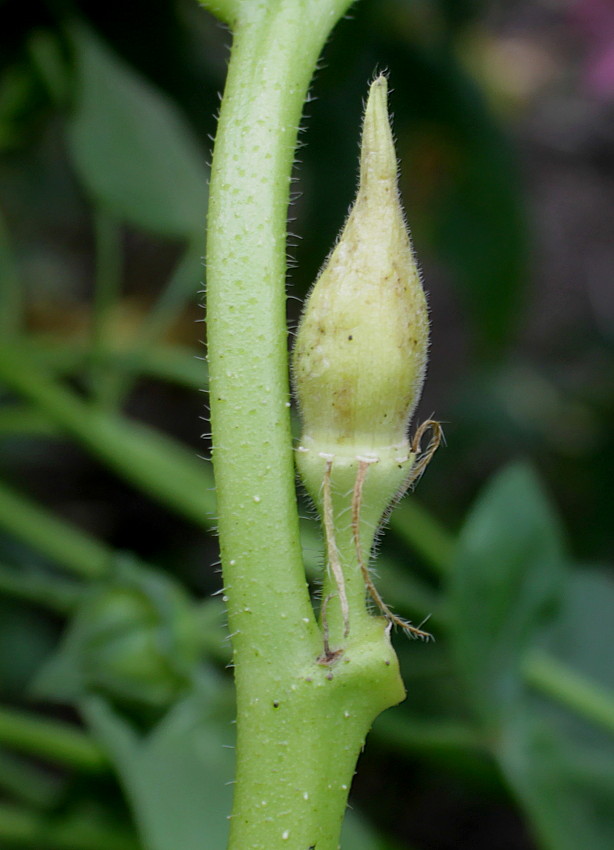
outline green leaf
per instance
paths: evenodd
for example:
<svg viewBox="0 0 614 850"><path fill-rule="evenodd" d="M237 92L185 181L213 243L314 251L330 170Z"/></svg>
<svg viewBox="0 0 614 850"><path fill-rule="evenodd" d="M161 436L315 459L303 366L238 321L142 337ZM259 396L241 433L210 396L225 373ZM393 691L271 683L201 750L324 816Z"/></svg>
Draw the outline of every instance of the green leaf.
<svg viewBox="0 0 614 850"><path fill-rule="evenodd" d="M567 584L564 602L560 615L553 626L548 642L550 649L558 658L588 675L607 688L614 689L614 665L612 661L612 648L614 644L614 580L610 571L590 568L585 568L574 573Z"/></svg>
<svg viewBox="0 0 614 850"><path fill-rule="evenodd" d="M579 847L589 847L593 850L610 850L614 845L614 735L600 724L593 723L591 711L581 716L578 703L573 712L551 699L534 696L507 731L500 750L500 763L517 796L528 812L545 847L551 850L575 850ZM575 573L567 583L565 598L559 615L548 635L549 650L584 679L590 678L605 691L614 687L614 674L611 651L614 629L611 613L614 608L614 582L606 573L595 570L583 570Z"/></svg>
<svg viewBox="0 0 614 850"><path fill-rule="evenodd" d="M215 710L206 693L195 693L174 706L162 721L147 734L141 735L102 698L91 696L82 701L82 709L86 720L116 766L130 802L145 850L201 850L205 847L220 848L226 846L232 792L231 787L234 765L232 728L226 715Z"/></svg>
<svg viewBox="0 0 614 850"><path fill-rule="evenodd" d="M473 510L462 531L451 573L450 600L452 609L451 632L453 651L476 711L487 726L496 726L515 711L522 691L521 665L527 647L560 594L563 577L564 554L558 523L533 472L523 465L515 465L506 469L491 482Z"/></svg>
<svg viewBox="0 0 614 850"><path fill-rule="evenodd" d="M577 742L570 739L537 704L519 712L514 722L509 725L500 746L499 763L517 798L526 812L543 848L547 850L575 850L579 847L589 847L593 850L609 850L614 844L614 767L614 748L612 744L599 760L590 759L578 746ZM583 763L584 775L578 769Z"/></svg>
<svg viewBox="0 0 614 850"><path fill-rule="evenodd" d="M119 219L169 237L188 238L203 229L207 194L207 170L202 152L188 125L172 103L116 56L86 28L80 26L73 29L77 83L74 111L68 124L68 141L78 175L91 198Z"/></svg>
<svg viewBox="0 0 614 850"><path fill-rule="evenodd" d="M614 737L580 713L585 701L577 700L568 708L561 701L531 693L524 674L536 644L545 642L547 625L550 646L586 680L587 671L607 686L612 682L611 663L606 658L612 638L611 611L614 604L614 589L604 578L588 574L568 579L563 567L565 558L556 519L532 472L524 466L512 466L499 475L478 501L464 528L451 574L451 636L458 667L476 712L492 742L493 752L542 847L548 850L575 850L579 847L609 850L614 844ZM547 623L548 609L554 614L554 603L559 603L556 621ZM547 692L555 696L555 669ZM539 677L533 672L530 681L535 683ZM590 628L580 626L590 618Z"/></svg>

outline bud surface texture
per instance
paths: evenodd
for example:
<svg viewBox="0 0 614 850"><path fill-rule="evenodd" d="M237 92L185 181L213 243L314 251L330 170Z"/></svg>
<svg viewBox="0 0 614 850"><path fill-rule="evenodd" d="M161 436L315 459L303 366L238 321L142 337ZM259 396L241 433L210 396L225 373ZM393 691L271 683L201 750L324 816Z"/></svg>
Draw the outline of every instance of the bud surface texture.
<svg viewBox="0 0 614 850"><path fill-rule="evenodd" d="M387 80L382 75L372 84L364 119L358 194L342 233L310 295L299 328L294 354L294 381L303 423L302 447L342 455L368 454L378 456L383 452L406 449L409 418L418 399L424 377L428 339L427 307L398 195L396 157L387 111Z"/></svg>
<svg viewBox="0 0 614 850"><path fill-rule="evenodd" d="M365 596L366 588L383 615L415 636L428 638L427 634L396 617L385 604L372 583L368 568L375 533L393 499L407 488L415 458L408 437L409 421L420 394L425 372L428 342L428 311L398 194L396 157L387 109L387 79L382 75L372 83L364 117L360 163L360 181L355 201L338 241L310 293L299 327L293 355L294 385L302 421L302 431L296 459L299 473L322 518L327 550L327 576L324 583L322 620L326 637L324 660L338 657L330 641L340 647L350 636L350 625L369 617Z"/></svg>

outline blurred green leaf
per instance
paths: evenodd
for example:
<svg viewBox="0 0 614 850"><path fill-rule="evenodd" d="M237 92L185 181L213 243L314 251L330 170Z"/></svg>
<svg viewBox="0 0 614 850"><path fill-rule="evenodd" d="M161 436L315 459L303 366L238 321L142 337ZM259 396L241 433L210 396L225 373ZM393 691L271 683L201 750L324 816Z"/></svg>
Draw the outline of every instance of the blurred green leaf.
<svg viewBox="0 0 614 850"><path fill-rule="evenodd" d="M146 850L200 850L204 847L218 848L225 847L232 794L231 783L234 767L233 738L228 716L215 711L210 694L196 692L177 703L160 723L146 734L139 733L101 697L90 696L83 701L82 708L85 718L116 766L134 812L139 831Z"/></svg>
<svg viewBox="0 0 614 850"><path fill-rule="evenodd" d="M77 173L92 199L119 219L169 237L188 238L203 229L207 194L207 170L203 155L189 127L176 108L167 98L131 69L88 30L80 26L72 29L72 37L76 58L77 87L74 111L69 121L68 138Z"/></svg>
<svg viewBox="0 0 614 850"><path fill-rule="evenodd" d="M611 646L611 612L614 601L614 590L609 583L590 575L566 583L565 558L558 523L533 473L525 466L512 466L496 477L478 501L461 534L457 556L451 574L451 640L457 663L467 687L467 694L491 739L493 752L516 797L524 809L542 847L552 850L575 850L579 847L606 850L614 845L614 736L592 722L589 693L581 700L557 699L557 674L562 688L567 686L567 679L558 674L556 663L544 655L542 663L553 670L532 673L527 667L531 647L549 635L550 646L586 676L586 671L612 682L612 667L595 647ZM530 692L525 675L525 667L531 683L553 696L553 701ZM592 617L593 608L607 616ZM580 628L590 616L591 627Z"/></svg>
<svg viewBox="0 0 614 850"><path fill-rule="evenodd" d="M542 700L528 700L510 721L500 741L498 752L500 766L518 800L526 811L543 847L549 850L575 850L579 847L589 847L593 850L610 850L614 845L614 737Z"/></svg>
<svg viewBox="0 0 614 850"><path fill-rule="evenodd" d="M552 850L572 850L579 847L590 847L594 850L608 850L614 846L614 734L592 720L589 710L584 717L578 712L563 708L553 692L552 699L534 697L505 736L501 750L501 766L515 791L530 813L546 847ZM614 669L611 649L614 638L614 583L607 573L596 570L582 570L570 577L560 613L548 634L549 650L582 678L590 677L603 690L614 688Z"/></svg>
<svg viewBox="0 0 614 850"><path fill-rule="evenodd" d="M566 587L564 601L560 615L553 625L548 642L550 650L555 656L594 679L607 688L614 689L614 665L612 661L612 649L614 645L614 580L611 570L584 568L573 573Z"/></svg>
<svg viewBox="0 0 614 850"><path fill-rule="evenodd" d="M564 575L564 555L558 523L533 472L523 465L514 465L503 471L488 486L473 509L461 533L455 559L451 571L450 595L451 611L450 630L453 650L475 709L486 725L496 727L515 710L522 690L521 666L528 645L543 622L545 614L560 594Z"/></svg>

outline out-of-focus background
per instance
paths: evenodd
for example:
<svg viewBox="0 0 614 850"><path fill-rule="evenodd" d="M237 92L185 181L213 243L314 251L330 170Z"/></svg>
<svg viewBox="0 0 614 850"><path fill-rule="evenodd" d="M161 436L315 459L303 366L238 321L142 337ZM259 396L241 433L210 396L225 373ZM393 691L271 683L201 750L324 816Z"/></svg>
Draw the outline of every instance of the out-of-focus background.
<svg viewBox="0 0 614 850"><path fill-rule="evenodd" d="M415 645L396 637L409 693L407 703L378 720L358 769L345 848L437 850L611 848L614 843L614 596L612 523L614 466L614 5L608 0L360 0L338 25L325 51L305 112L290 217L289 323L296 326L302 300L337 235L355 190L360 114L367 85L376 69L389 72L403 198L430 303L432 324L431 366L417 418L442 419L447 437L416 491L400 508L381 544L380 582L387 599L416 621L431 612L435 644ZM229 50L229 33L193 0L117 3L2 1L0 38L0 846L78 850L223 847L229 791L232 702L217 571L213 497L207 440L202 287L208 165ZM317 563L315 523L305 523L306 559Z"/></svg>

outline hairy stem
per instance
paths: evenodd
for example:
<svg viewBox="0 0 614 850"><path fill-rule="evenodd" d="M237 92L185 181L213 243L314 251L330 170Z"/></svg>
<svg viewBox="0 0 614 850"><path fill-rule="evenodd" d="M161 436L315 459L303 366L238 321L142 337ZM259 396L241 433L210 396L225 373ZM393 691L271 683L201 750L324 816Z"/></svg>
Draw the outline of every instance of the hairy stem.
<svg viewBox="0 0 614 850"><path fill-rule="evenodd" d="M273 850L291 847L336 850L351 777L369 725L379 712L403 697L397 665L380 618L367 618L349 638L334 663L322 663L323 640L310 603L300 549L291 440L285 318L285 240L289 182L298 125L309 81L326 37L348 4L347 0L258 0L239 4L234 43L214 151L208 225L207 268L207 306L210 397L220 537L229 623L232 634L238 707L237 771L230 841L231 850Z"/></svg>

